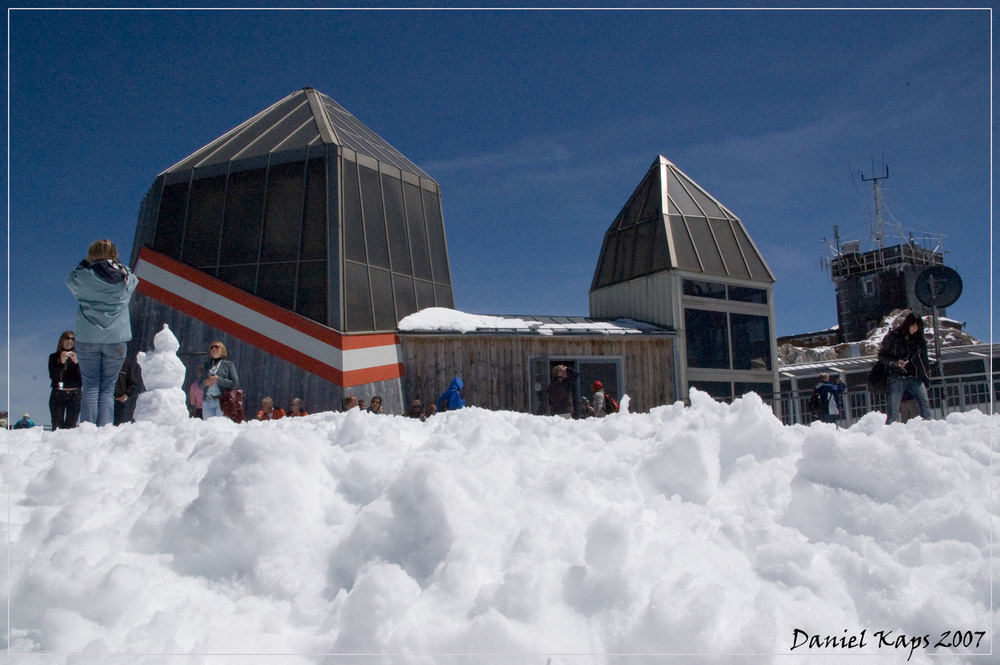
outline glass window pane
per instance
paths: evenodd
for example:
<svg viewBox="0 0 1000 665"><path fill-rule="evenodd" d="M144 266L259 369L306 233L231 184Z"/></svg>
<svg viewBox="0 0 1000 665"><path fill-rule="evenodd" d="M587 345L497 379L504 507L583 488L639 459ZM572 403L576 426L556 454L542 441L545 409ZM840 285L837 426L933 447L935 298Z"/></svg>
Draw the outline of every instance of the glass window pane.
<svg viewBox="0 0 1000 665"><path fill-rule="evenodd" d="M395 296L397 321L417 311L417 304L413 281L411 278L393 274L392 277L393 289Z"/></svg>
<svg viewBox="0 0 1000 665"><path fill-rule="evenodd" d="M326 261L310 261L299 264L296 300L296 312L308 318L323 324L327 325L327 294Z"/></svg>
<svg viewBox="0 0 1000 665"><path fill-rule="evenodd" d="M726 299L726 286L723 284L698 280L683 280L683 291L684 295L721 299Z"/></svg>
<svg viewBox="0 0 1000 665"><path fill-rule="evenodd" d="M415 277L428 280L432 279L430 259L419 187L407 182L404 186L405 207L413 262L413 273Z"/></svg>
<svg viewBox="0 0 1000 665"><path fill-rule="evenodd" d="M654 231L653 247L650 268L653 273L671 268L669 243L666 234L666 226L662 216L656 216L652 222Z"/></svg>
<svg viewBox="0 0 1000 665"><path fill-rule="evenodd" d="M654 230L652 222L647 221L639 224L636 228L636 244L632 269L631 274L636 277L650 273L651 257L653 246Z"/></svg>
<svg viewBox="0 0 1000 665"><path fill-rule="evenodd" d="M619 244L614 274L614 282L621 282L632 278L631 270L635 247L635 240L636 234L635 227L630 227L625 230L618 233L618 239Z"/></svg>
<svg viewBox="0 0 1000 665"><path fill-rule="evenodd" d="M343 164L344 171L343 176L343 225L345 258L354 261L363 262L367 261L361 201L358 179L358 166L355 162L344 159Z"/></svg>
<svg viewBox="0 0 1000 665"><path fill-rule="evenodd" d="M720 275L726 274L720 253L713 236L709 228L707 218L687 217L686 221L690 230L705 272Z"/></svg>
<svg viewBox="0 0 1000 665"><path fill-rule="evenodd" d="M309 159L307 170L307 176L305 214L303 223L301 252L300 256L302 260L319 259L326 259L327 254L326 193L326 171L324 158Z"/></svg>
<svg viewBox="0 0 1000 665"><path fill-rule="evenodd" d="M262 220L265 174L265 169L254 169L231 174L228 185L220 264L256 263L258 259L258 246Z"/></svg>
<svg viewBox="0 0 1000 665"><path fill-rule="evenodd" d="M775 398L774 391L772 383L752 382L734 382L733 387L733 394L737 397L741 397L750 392L757 393L761 398L770 402Z"/></svg>
<svg viewBox="0 0 1000 665"><path fill-rule="evenodd" d="M750 268L751 278L755 280L766 281L773 281L760 255L753 246L742 225L739 221L734 221L733 225L737 240L742 249Z"/></svg>
<svg viewBox="0 0 1000 665"><path fill-rule="evenodd" d="M435 284L434 287L436 307L454 308L453 294L451 287Z"/></svg>
<svg viewBox="0 0 1000 665"><path fill-rule="evenodd" d="M687 192L683 187L675 174L668 168L668 195L684 215L703 217L704 213L701 211Z"/></svg>
<svg viewBox="0 0 1000 665"><path fill-rule="evenodd" d="M259 268L257 288L257 295L262 298L279 306L290 310L294 308L294 302L296 271L296 262L273 264L262 264Z"/></svg>
<svg viewBox="0 0 1000 665"><path fill-rule="evenodd" d="M604 246L600 257L597 278L597 286L599 287L608 285L614 283L614 269L618 244L618 233L611 233L605 236Z"/></svg>
<svg viewBox="0 0 1000 665"><path fill-rule="evenodd" d="M410 275L412 271L406 225L403 208L402 181L384 173L381 176L385 206L386 221L388 234L391 263L393 271Z"/></svg>
<svg viewBox="0 0 1000 665"><path fill-rule="evenodd" d="M250 293L254 293L256 284L256 277L257 267L254 265L238 265L236 266L223 266L219 268L219 279L227 283Z"/></svg>
<svg viewBox="0 0 1000 665"><path fill-rule="evenodd" d="M769 326L768 318L764 316L745 315L732 313L731 317L732 331L732 347L733 369L762 371L771 369L771 360Z"/></svg>
<svg viewBox="0 0 1000 665"><path fill-rule="evenodd" d="M192 181L191 192L182 258L184 262L194 266L215 266L217 262L219 240L224 204L226 175Z"/></svg>
<svg viewBox="0 0 1000 665"><path fill-rule="evenodd" d="M685 322L685 333L688 367L703 368L729 369L729 348L726 313L685 308L684 312Z"/></svg>
<svg viewBox="0 0 1000 665"><path fill-rule="evenodd" d="M766 290L749 287L735 286L729 286L729 300L762 304L767 304L767 292Z"/></svg>
<svg viewBox="0 0 1000 665"><path fill-rule="evenodd" d="M717 242L722 251L728 275L735 277L746 278L750 276L732 228L727 220L721 219L710 219L709 222Z"/></svg>
<svg viewBox="0 0 1000 665"><path fill-rule="evenodd" d="M382 196L378 172L363 166L359 166L361 183L362 201L364 214L365 234L368 252L368 262L372 265L389 269L389 254L383 210Z"/></svg>
<svg viewBox="0 0 1000 665"><path fill-rule="evenodd" d="M287 261L297 259L300 242L301 226L304 198L304 165L299 161L271 167L268 176L266 204L266 215L261 253L261 261Z"/></svg>
<svg viewBox="0 0 1000 665"><path fill-rule="evenodd" d="M438 283L450 283L450 277L440 200L439 195L422 189L424 208L426 212L427 230L434 281Z"/></svg>
<svg viewBox="0 0 1000 665"><path fill-rule="evenodd" d="M181 246L183 235L183 227L187 204L188 186L187 182L165 186L162 195L153 247L157 251L179 260L181 255Z"/></svg>
<svg viewBox="0 0 1000 665"><path fill-rule="evenodd" d="M345 296L345 327L347 331L370 331L374 329L374 324L371 303L371 294L369 289L368 270L365 265L349 262L344 262Z"/></svg>
<svg viewBox="0 0 1000 665"><path fill-rule="evenodd" d="M419 280L415 280L417 300L417 305L418 311L424 309L435 306L434 293L434 285L430 282Z"/></svg>
<svg viewBox="0 0 1000 665"><path fill-rule="evenodd" d="M677 267L686 270L697 271L701 271L701 267L690 236L688 228L683 217L676 215L670 215L671 233L671 239L675 244L675 249L678 265Z"/></svg>
<svg viewBox="0 0 1000 665"><path fill-rule="evenodd" d="M730 398L732 394L731 384L727 382L703 381L692 381L688 384L690 388L694 388L707 393L716 400L724 400Z"/></svg>
<svg viewBox="0 0 1000 665"><path fill-rule="evenodd" d="M390 330L395 329L397 321L395 317L395 310L392 279L389 271L372 268L370 271L376 330Z"/></svg>

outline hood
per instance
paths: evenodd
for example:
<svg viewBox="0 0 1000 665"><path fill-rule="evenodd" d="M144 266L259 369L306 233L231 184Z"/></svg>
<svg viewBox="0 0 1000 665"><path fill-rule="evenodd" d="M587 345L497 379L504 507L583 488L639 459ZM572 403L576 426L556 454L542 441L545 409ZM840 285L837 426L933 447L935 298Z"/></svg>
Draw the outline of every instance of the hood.
<svg viewBox="0 0 1000 665"><path fill-rule="evenodd" d="M449 390L456 391L460 391L464 388L464 383L460 377L455 377L450 385Z"/></svg>

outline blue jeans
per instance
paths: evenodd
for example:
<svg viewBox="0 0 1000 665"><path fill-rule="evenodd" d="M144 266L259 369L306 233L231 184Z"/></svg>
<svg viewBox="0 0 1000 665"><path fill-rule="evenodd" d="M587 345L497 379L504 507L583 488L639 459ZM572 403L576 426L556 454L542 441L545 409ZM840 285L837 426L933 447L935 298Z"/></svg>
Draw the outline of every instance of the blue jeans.
<svg viewBox="0 0 1000 665"><path fill-rule="evenodd" d="M932 418L930 405L927 390L922 380L914 377L890 377L888 381L888 390L889 400L887 425L897 421L900 417L900 409L903 393L908 392L917 402L920 414L923 419L928 420Z"/></svg>
<svg viewBox="0 0 1000 665"><path fill-rule="evenodd" d="M209 418L223 416L219 399L213 399L203 398L202 417L204 420L208 420Z"/></svg>
<svg viewBox="0 0 1000 665"><path fill-rule="evenodd" d="M81 421L94 423L99 426L114 423L114 391L119 372L124 362L127 346L126 342L114 343L92 343L77 341L75 347L82 379L82 394L80 416Z"/></svg>

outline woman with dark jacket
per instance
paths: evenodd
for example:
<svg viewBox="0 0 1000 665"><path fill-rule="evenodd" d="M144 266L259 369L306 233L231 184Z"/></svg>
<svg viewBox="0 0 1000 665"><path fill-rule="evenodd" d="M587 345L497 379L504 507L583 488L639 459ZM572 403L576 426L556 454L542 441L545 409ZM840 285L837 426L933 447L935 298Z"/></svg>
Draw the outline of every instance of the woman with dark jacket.
<svg viewBox="0 0 1000 665"><path fill-rule="evenodd" d="M897 421L900 416L900 406L904 392L908 392L916 399L922 419L932 418L927 390L930 364L928 358L922 318L910 312L899 326L889 332L882 341L877 360L887 366L889 409L887 425Z"/></svg>
<svg viewBox="0 0 1000 665"><path fill-rule="evenodd" d="M56 352L49 355L48 364L51 387L49 403L52 429L67 429L76 427L80 412L82 380L78 361L75 351L75 336L73 331L67 330L62 333L59 339Z"/></svg>
<svg viewBox="0 0 1000 665"><path fill-rule="evenodd" d="M118 252L112 241L104 239L93 242L88 249L87 256L67 277L66 284L78 302L77 322L75 327L76 343L75 351L78 357L82 381L81 420L102 426L112 424L114 413L114 390L119 371L125 358L127 343L132 337L129 315L129 303L139 279L126 267L118 261Z"/></svg>
<svg viewBox="0 0 1000 665"><path fill-rule="evenodd" d="M215 341L210 346L209 354L210 359L203 365L205 378L200 382L204 390L202 406L202 417L205 421L212 417L224 415L219 400L223 391L238 389L239 383L237 371L233 362L227 359L227 353L225 345L220 341Z"/></svg>

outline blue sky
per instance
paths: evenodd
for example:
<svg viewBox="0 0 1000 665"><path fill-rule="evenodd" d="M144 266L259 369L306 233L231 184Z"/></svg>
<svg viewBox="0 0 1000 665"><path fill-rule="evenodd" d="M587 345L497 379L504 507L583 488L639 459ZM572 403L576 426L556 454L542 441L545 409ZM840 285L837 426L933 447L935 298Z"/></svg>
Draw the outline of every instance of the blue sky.
<svg viewBox="0 0 1000 665"><path fill-rule="evenodd" d="M28 11L9 11L9 401L11 414L29 412L48 423L46 361L62 330L73 327L76 306L63 281L94 238L111 237L127 257L141 200L158 173L297 88L311 86L331 96L440 182L457 309L479 314L588 314L588 291L604 232L658 154L662 153L741 218L776 276L775 301L778 335L823 329L837 323L833 286L819 264L835 223L845 239L869 240L872 189L858 177L888 161L891 176L883 188L890 219L908 230L945 234L946 263L961 272L966 290L948 314L985 342L991 338L991 68L990 13L984 10L700 11Z"/></svg>

